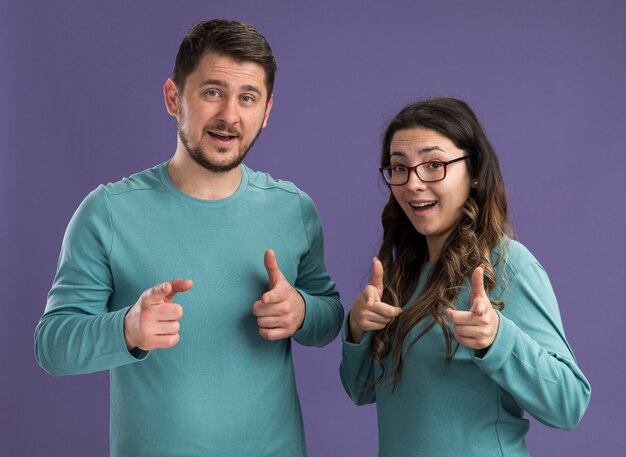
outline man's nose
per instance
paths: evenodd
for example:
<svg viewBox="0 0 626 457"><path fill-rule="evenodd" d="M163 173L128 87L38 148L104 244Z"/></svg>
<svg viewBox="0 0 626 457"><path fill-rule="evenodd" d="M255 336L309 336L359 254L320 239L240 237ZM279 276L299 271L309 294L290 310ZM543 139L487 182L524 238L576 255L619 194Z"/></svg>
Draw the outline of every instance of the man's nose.
<svg viewBox="0 0 626 457"><path fill-rule="evenodd" d="M240 117L239 111L239 107L236 99L230 98L226 98L223 102L220 107L219 118L229 125L235 124L239 121Z"/></svg>

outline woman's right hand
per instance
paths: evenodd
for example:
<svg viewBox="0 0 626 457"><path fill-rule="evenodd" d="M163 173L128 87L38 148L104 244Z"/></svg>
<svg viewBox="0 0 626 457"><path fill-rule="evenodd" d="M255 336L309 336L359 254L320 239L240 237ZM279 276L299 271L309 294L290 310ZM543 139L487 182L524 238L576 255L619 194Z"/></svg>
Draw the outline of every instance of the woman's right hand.
<svg viewBox="0 0 626 457"><path fill-rule="evenodd" d="M382 329L394 318L402 312L401 308L389 305L380 301L384 290L383 283L383 266L379 259L375 257L373 260L371 281L366 285L353 304L350 312L348 321L350 332L351 342L358 344L366 331Z"/></svg>

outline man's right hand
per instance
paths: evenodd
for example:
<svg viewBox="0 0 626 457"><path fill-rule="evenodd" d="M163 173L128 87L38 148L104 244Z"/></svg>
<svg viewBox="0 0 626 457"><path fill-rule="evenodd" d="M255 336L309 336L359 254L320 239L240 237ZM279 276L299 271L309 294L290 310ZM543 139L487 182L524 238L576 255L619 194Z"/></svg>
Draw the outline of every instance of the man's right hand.
<svg viewBox="0 0 626 457"><path fill-rule="evenodd" d="M366 331L382 329L394 318L402 312L401 308L390 305L380 301L384 291L383 282L383 268L382 264L378 258L374 258L372 268L372 278L369 284L364 288L355 301L350 312L348 321L351 337L351 342L359 344Z"/></svg>
<svg viewBox="0 0 626 457"><path fill-rule="evenodd" d="M130 308L125 317L124 324L124 332L127 349L139 348L146 351L158 348L170 348L177 344L180 338L179 333L180 325L178 321L183 315L183 309L181 305L172 302L172 298L179 292L184 292L192 288L193 284L191 280L175 279L156 285L144 291L137 302Z"/></svg>

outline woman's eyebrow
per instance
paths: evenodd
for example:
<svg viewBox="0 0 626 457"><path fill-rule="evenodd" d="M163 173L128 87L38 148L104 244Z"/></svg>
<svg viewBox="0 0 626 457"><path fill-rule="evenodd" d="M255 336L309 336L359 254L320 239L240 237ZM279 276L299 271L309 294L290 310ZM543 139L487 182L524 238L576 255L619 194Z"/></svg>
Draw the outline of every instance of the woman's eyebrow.
<svg viewBox="0 0 626 457"><path fill-rule="evenodd" d="M446 153L448 152L444 150L444 149L438 146L429 146L418 150L418 153L423 154L425 154L437 150L435 151L440 151ZM396 156L407 157L406 153L402 151L392 151L390 154L391 157Z"/></svg>

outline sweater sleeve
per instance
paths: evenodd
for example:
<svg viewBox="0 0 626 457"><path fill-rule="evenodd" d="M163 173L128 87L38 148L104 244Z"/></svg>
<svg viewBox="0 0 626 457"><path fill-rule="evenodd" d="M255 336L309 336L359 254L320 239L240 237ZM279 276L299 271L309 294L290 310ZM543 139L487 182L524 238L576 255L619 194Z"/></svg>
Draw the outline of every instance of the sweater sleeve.
<svg viewBox="0 0 626 457"><path fill-rule="evenodd" d="M72 218L65 233L55 278L49 294L45 311L35 331L35 356L39 364L49 373L56 376L87 373L110 369L146 357L148 353L142 352L132 355L127 350L124 337L124 318L128 308L109 313L107 303L113 289L113 281L109 263L112 235L111 217L106 192L101 186L86 197Z"/></svg>
<svg viewBox="0 0 626 457"><path fill-rule="evenodd" d="M474 360L481 370L493 379L495 383L512 395L521 406L540 422L556 428L571 429L579 422L587 407L591 392L590 384L578 367L572 351L566 340L560 317L557 301L547 275L539 263L535 261L523 267L511 278L503 296L504 308L500 315L499 329L493 344L482 358L475 353Z"/></svg>
<svg viewBox="0 0 626 457"><path fill-rule="evenodd" d="M331 342L340 331L343 318L343 308L339 300L339 295L335 288L335 284L331 280L324 261L324 249L323 234L319 216L313 202L308 196L300 191L300 197L303 221L309 248L300 260L295 287L304 299L306 308L305 318L302 327L293 336L296 341L307 346L323 346Z"/></svg>
<svg viewBox="0 0 626 457"><path fill-rule="evenodd" d="M360 405L373 403L377 400L374 386L375 375L374 364L370 354L370 347L373 331L366 332L358 344L351 342L348 320L349 314L343 325L342 334L343 345L342 348L342 358L340 366L340 377L345 390L355 404Z"/></svg>

